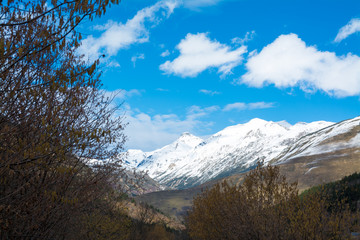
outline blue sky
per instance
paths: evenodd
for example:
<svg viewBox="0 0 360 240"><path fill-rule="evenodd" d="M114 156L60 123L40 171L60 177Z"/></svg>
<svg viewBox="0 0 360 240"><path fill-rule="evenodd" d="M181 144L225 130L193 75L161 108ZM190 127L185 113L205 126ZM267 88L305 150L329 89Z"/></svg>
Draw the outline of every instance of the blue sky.
<svg viewBox="0 0 360 240"><path fill-rule="evenodd" d="M183 132L187 131L199 136L206 137L228 126L246 122L255 117L273 121L287 120L290 124L323 120L335 122L358 116L360 107L360 1L355 0L181 0L124 0L118 5L112 6L102 18L84 24L80 30L83 34L83 41L80 50L90 61L105 53L102 65L104 89L109 92L121 90L116 101L124 101L123 108L128 124L126 131L128 137L127 148L135 148L147 151L155 149L173 141Z"/></svg>

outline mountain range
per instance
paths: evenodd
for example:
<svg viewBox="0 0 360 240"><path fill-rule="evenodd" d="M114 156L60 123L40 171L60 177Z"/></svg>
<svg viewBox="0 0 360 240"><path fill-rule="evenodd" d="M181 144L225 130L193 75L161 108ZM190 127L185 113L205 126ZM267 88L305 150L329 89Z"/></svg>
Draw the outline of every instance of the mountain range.
<svg viewBox="0 0 360 240"><path fill-rule="evenodd" d="M259 161L274 164L283 164L296 158L328 153L337 150L360 147L360 117L336 123L323 121L308 123L299 123L292 125L285 121L277 122L267 121L255 118L244 124L240 124L228 127L205 139L193 135L189 133L184 133L174 142L159 149L149 152L131 149L127 151L126 167L145 172L152 178L168 189L182 189L194 187L209 181L226 177L249 170Z"/></svg>

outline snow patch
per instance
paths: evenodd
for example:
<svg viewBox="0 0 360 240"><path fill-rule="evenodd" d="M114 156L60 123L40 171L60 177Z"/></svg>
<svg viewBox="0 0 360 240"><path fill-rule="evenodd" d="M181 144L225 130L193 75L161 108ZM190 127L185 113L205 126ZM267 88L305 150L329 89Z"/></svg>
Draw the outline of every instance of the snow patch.
<svg viewBox="0 0 360 240"><path fill-rule="evenodd" d="M315 169L319 167L311 167L308 171L303 174L305 175L309 173L310 173L310 170L311 172L314 168Z"/></svg>

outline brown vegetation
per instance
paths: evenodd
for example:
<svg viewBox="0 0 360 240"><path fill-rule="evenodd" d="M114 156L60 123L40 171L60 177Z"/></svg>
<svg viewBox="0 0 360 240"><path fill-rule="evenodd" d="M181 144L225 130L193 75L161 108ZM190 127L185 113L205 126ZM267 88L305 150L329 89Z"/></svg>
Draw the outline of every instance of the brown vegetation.
<svg viewBox="0 0 360 240"><path fill-rule="evenodd" d="M346 204L339 202L329 212L329 204L324 196L319 193L299 197L296 183L288 184L285 177L280 175L279 167L270 166L264 167L258 165L256 169L250 172L244 179L243 184L236 186L232 186L225 182L205 191L194 199L193 205L187 220L189 234L194 239L317 239L349 239L354 226L356 214L351 213Z"/></svg>
<svg viewBox="0 0 360 240"><path fill-rule="evenodd" d="M110 206L112 186L111 180L116 179L121 172L115 158L122 149L124 140L122 119L113 116L115 108L110 107L111 99L105 97L101 91L100 73L98 69L99 60L88 64L75 53L82 35L76 31L76 27L85 19L102 15L110 4L118 1L91 0L87 1L46 1L15 0L6 2L0 1L0 226L1 238L39 239L78 238L73 234L83 234L79 229L87 222L87 226L93 225L98 216L108 216L108 214L97 214L102 209L113 210ZM105 163L95 167L89 167L89 159L103 159ZM92 213L88 214L89 209L95 209ZM84 223L83 218L89 218Z"/></svg>
<svg viewBox="0 0 360 240"><path fill-rule="evenodd" d="M169 229L162 223L154 223L151 219L153 215L148 206L141 208L138 218L131 218L122 203L127 198L122 187L129 189L136 183L136 175L128 179L117 156L122 152L125 139L123 132L123 119L113 114L120 108L112 104L112 97L107 97L101 90L99 60L89 63L75 53L80 43L81 35L76 29L82 21L103 15L110 5L117 4L119 0L59 0L45 1L17 0L4 3L0 0L0 239L177 239L180 234ZM94 164L93 159L103 160Z"/></svg>

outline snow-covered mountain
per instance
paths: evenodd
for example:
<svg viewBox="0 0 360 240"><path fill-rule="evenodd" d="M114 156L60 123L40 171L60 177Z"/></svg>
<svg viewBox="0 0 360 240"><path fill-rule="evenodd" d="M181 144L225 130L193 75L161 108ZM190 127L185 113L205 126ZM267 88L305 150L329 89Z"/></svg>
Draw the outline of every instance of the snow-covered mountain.
<svg viewBox="0 0 360 240"><path fill-rule="evenodd" d="M360 117L351 120L351 123L344 122L337 124L330 122L321 121L309 123L299 123L292 125L284 121L280 122L274 122L258 119L254 119L246 123L228 127L204 140L189 133L184 133L174 142L160 149L150 152L143 152L139 150L129 150L127 161L128 165L142 171L147 171L150 176L160 183L168 187L180 189L195 186L210 180L226 176L243 171L247 170L256 164L257 161L262 160L266 162L283 162L300 154L311 154L315 151L323 150L321 143L338 134L346 132L352 127L360 122ZM360 142L355 139L353 144L360 144Z"/></svg>
<svg viewBox="0 0 360 240"><path fill-rule="evenodd" d="M356 148L360 147L360 117L356 117L356 118L343 121L340 122L314 132L307 135L297 141L296 144L292 145L275 160L277 163L281 163L290 159L321 154L329 153L344 149Z"/></svg>

